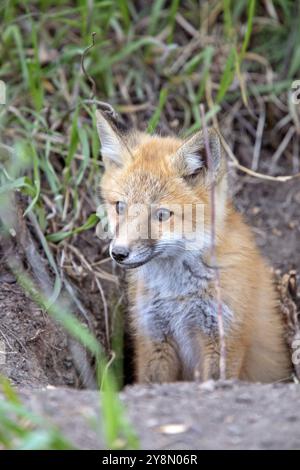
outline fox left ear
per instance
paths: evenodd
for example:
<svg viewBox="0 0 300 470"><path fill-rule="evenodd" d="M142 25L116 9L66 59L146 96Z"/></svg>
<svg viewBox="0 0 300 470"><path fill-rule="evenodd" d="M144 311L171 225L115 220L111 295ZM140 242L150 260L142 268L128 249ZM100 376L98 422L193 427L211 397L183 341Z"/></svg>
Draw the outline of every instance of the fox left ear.
<svg viewBox="0 0 300 470"><path fill-rule="evenodd" d="M128 146L126 142L125 135L125 128L121 125L115 121L115 119L108 114L104 112L97 110L96 113L97 128L99 137L101 144L101 152L103 160L105 167L108 167L111 163L119 167L123 166L123 161L126 156L129 152Z"/></svg>
<svg viewBox="0 0 300 470"><path fill-rule="evenodd" d="M199 131L185 141L173 156L172 155L173 162L179 174L184 177L191 177L199 175L206 176L209 167L206 152L203 131ZM210 151L212 160L212 169L214 177L217 178L223 165L222 164L222 152L220 139L216 131L211 127L208 131Z"/></svg>

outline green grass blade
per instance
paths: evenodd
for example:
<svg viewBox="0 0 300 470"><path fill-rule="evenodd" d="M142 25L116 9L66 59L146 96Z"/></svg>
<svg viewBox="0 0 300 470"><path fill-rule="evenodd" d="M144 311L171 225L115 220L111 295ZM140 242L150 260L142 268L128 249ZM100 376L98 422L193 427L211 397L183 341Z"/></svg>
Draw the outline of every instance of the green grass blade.
<svg viewBox="0 0 300 470"><path fill-rule="evenodd" d="M253 27L253 20L255 12L256 2L256 0L250 0L248 1L247 20L247 26L246 31L243 42L240 55L240 60L243 60L244 55L248 47Z"/></svg>
<svg viewBox="0 0 300 470"><path fill-rule="evenodd" d="M161 114L167 99L168 95L168 90L165 88L163 88L160 93L158 106L150 120L148 124L147 131L148 132L153 134L159 122Z"/></svg>

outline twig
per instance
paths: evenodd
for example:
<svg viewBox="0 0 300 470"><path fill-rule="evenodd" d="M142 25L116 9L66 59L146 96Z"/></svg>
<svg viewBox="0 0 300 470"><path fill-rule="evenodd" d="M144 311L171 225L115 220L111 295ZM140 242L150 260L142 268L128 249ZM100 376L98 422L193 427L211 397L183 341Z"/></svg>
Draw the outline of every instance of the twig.
<svg viewBox="0 0 300 470"><path fill-rule="evenodd" d="M26 257L28 264L31 268L33 273L33 278L39 286L40 292L48 299L47 304L47 308L54 305L54 301L59 306L64 306L71 311L78 305L75 291L68 292L67 287L63 292L60 285L61 280L57 266L50 250L46 244L45 238L41 231L36 218L32 212L29 213L30 220L36 236L44 250L50 264L56 276L56 285L59 278L59 285L53 288L53 283L48 270L45 266L44 260L38 249L37 243L30 234L23 215L23 202L20 196L14 197L7 209L12 217L11 224L16 234L16 241L22 249ZM96 387L96 383L93 378L93 372L88 360L84 347L78 343L76 347L77 340L69 339L70 342L74 347L70 349L75 365L83 384L87 388ZM14 273L22 273L22 267L20 262L14 254L5 260L7 264ZM6 213L0 211L0 218L5 227L8 221L4 219ZM74 350L82 352L80 361L78 356L74 357ZM7 238L7 245L14 247L11 238ZM83 314L82 309L76 308L76 312Z"/></svg>
<svg viewBox="0 0 300 470"><path fill-rule="evenodd" d="M175 18L177 23L189 34L193 37L200 38L200 34L198 30L190 23L179 13L177 13Z"/></svg>
<svg viewBox="0 0 300 470"><path fill-rule="evenodd" d="M90 319L89 315L82 303L78 297L75 289L73 285L66 278L63 268L63 262L61 262L60 267L60 273L62 281L66 290L70 297L73 301L79 312L82 314L86 321L91 331L93 331L92 323ZM62 252L62 257L64 256Z"/></svg>
<svg viewBox="0 0 300 470"><path fill-rule="evenodd" d="M215 114L212 118L214 127L219 137L223 148L225 152L230 159L232 165L241 171L253 177L260 179L269 181L282 182L286 182L295 179L300 178L300 172L292 175L275 176L263 174L253 170L240 164L238 159L233 152L220 132L217 117ZM214 105L211 93L211 84L210 79L208 79L206 89L206 96L208 104L211 110Z"/></svg>
<svg viewBox="0 0 300 470"><path fill-rule="evenodd" d="M292 159L293 163L293 168L295 172L299 172L300 167L299 156L299 142L298 138L294 138L293 141L293 155Z"/></svg>
<svg viewBox="0 0 300 470"><path fill-rule="evenodd" d="M100 107L103 111L107 112L108 111L114 119L118 119L118 115L116 111L114 109L109 103L95 99L86 99L82 100L82 103L91 104L95 104Z"/></svg>
<svg viewBox="0 0 300 470"><path fill-rule="evenodd" d="M252 170L255 171L257 170L258 166L259 159L262 141L262 137L264 128L266 115L264 102L261 99L260 104L261 110L257 127L256 134L254 149L253 153L252 166Z"/></svg>
<svg viewBox="0 0 300 470"><path fill-rule="evenodd" d="M297 134L300 135L300 123L299 106L293 102L292 95L292 94L290 91L288 102L289 112L288 116L293 120Z"/></svg>
<svg viewBox="0 0 300 470"><path fill-rule="evenodd" d="M86 268L88 272L92 274L96 283L98 289L103 303L104 315L105 326L106 340L108 350L111 352L110 338L109 321L108 312L108 308L104 292L102 286L93 269L91 265L80 251L75 247L71 245L68 248L81 260L83 264Z"/></svg>
<svg viewBox="0 0 300 470"><path fill-rule="evenodd" d="M282 118L277 123L274 127L273 130L275 132L279 131L288 124L289 124L290 121L292 121L292 117L289 113Z"/></svg>
<svg viewBox="0 0 300 470"><path fill-rule="evenodd" d="M211 217L211 255L214 265L217 265L216 254L216 220L215 197L215 180L213 172L213 161L210 148L208 131L206 127L204 106L201 103L200 108L201 119L203 128L203 134L206 153L208 170L210 177ZM225 381L226 375L226 350L224 326L223 321L221 296L220 277L219 270L215 269L215 282L218 307L218 325L219 333L220 355L219 365L220 373L220 379Z"/></svg>
<svg viewBox="0 0 300 470"><path fill-rule="evenodd" d="M261 173L251 170L251 169L240 164L237 158L234 154L230 147L227 143L222 135L216 127L216 132L217 132L222 144L224 150L229 157L233 165L234 166L241 171L253 177L265 180L271 181L282 182L286 182L295 179L300 178L300 172L293 175L274 176Z"/></svg>
<svg viewBox="0 0 300 470"><path fill-rule="evenodd" d="M13 349L13 348L9 341L7 337L0 328L0 333L4 339L6 343L10 348L11 352Z"/></svg>
<svg viewBox="0 0 300 470"><path fill-rule="evenodd" d="M81 56L81 68L84 75L89 82L90 82L92 89L91 99L93 99L95 97L96 93L96 84L94 80L87 72L84 65L84 60L87 54L95 45L95 40L96 32L92 32L92 44L89 45L83 52Z"/></svg>
<svg viewBox="0 0 300 470"><path fill-rule="evenodd" d="M264 0L264 3L267 11L270 17L276 21L276 23L279 23L279 21L277 13L272 0Z"/></svg>
<svg viewBox="0 0 300 470"><path fill-rule="evenodd" d="M85 388L95 390L97 389L97 382L95 379L95 375L92 367L89 360L87 352L83 345L70 336L68 336L68 346L70 350L75 368L79 375L80 380L82 384L84 384Z"/></svg>
<svg viewBox="0 0 300 470"><path fill-rule="evenodd" d="M59 274L57 266L54 259L51 251L48 246L46 239L39 225L36 216L31 210L28 215L30 221L32 225L44 251L46 255L50 265L55 275L55 281L54 286L52 289L52 293L50 298L49 296L49 303L55 302L59 296L61 292L62 285L61 278ZM51 287L52 281L47 273L47 280L44 281ZM39 261L39 264L42 265L41 261Z"/></svg>
<svg viewBox="0 0 300 470"><path fill-rule="evenodd" d="M23 343L19 338L14 332L11 328L9 328L5 325L1 325L1 328L5 327L5 331L11 336L12 336L19 345L23 350L26 354L27 353L27 349ZM0 331L2 334L3 336L3 331L0 330ZM9 345L10 347L10 344Z"/></svg>
<svg viewBox="0 0 300 470"><path fill-rule="evenodd" d="M15 205L14 223L13 227L16 234L16 239L22 248L28 263L31 268L36 279L43 293L49 299L52 297L53 293L51 278L46 268L41 256L31 235L26 225L26 221L23 215L23 201L20 195L16 194L14 201ZM28 214L31 219L31 223L35 221L31 213ZM36 228L34 224L32 225Z"/></svg>
<svg viewBox="0 0 300 470"><path fill-rule="evenodd" d="M284 138L274 154L273 155L271 159L271 163L270 168L271 172L274 169L282 154L285 150L295 132L295 130L294 126L291 126L287 132Z"/></svg>

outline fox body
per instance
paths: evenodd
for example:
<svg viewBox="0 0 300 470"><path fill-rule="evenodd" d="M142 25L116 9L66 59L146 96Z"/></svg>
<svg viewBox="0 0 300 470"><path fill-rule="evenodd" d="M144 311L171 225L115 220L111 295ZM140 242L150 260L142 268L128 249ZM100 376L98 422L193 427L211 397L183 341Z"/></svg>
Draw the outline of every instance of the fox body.
<svg viewBox="0 0 300 470"><path fill-rule="evenodd" d="M97 111L97 123L105 169L101 185L112 235L110 254L117 263L128 269L128 280L131 322L135 349L135 372L137 382L167 382L179 380L192 380L196 377L205 380L219 378L219 341L218 314L221 309L225 335L226 353L226 377L255 381L268 382L287 379L291 372L290 360L270 271L256 248L251 232L233 206L227 195L226 165L218 135L213 129L209 129L209 143L212 155L209 172L202 133L198 132L187 140L170 137L152 136L135 130L125 131L118 128L115 122L104 113ZM213 180L215 200L213 227L211 220L211 188ZM215 229L215 257L212 252L211 229ZM219 297L215 280L217 269L219 276ZM202 220L196 222L198 211ZM182 229L182 220L188 223Z"/></svg>

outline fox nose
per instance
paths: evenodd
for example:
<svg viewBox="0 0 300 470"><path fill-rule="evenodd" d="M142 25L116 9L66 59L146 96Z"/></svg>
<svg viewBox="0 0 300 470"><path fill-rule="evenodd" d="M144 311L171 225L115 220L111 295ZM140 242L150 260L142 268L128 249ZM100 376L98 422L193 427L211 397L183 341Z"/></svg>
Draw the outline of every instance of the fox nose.
<svg viewBox="0 0 300 470"><path fill-rule="evenodd" d="M112 248L111 253L112 258L118 262L121 262L125 260L129 255L129 249L123 246L116 246Z"/></svg>

